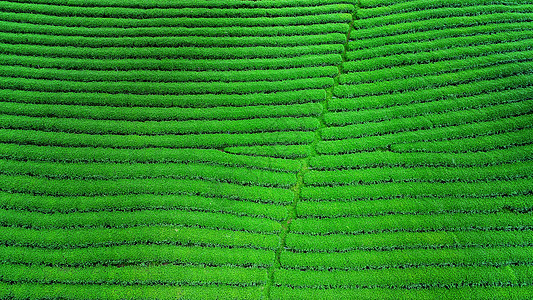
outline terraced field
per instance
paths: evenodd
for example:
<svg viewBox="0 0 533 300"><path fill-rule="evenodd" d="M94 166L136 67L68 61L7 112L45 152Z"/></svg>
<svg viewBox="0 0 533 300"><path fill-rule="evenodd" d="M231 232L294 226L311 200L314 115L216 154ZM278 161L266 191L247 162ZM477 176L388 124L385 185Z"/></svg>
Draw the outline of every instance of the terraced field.
<svg viewBox="0 0 533 300"><path fill-rule="evenodd" d="M529 299L533 293L533 4L530 0L179 0L0 0L0 299L514 299Z"/></svg>

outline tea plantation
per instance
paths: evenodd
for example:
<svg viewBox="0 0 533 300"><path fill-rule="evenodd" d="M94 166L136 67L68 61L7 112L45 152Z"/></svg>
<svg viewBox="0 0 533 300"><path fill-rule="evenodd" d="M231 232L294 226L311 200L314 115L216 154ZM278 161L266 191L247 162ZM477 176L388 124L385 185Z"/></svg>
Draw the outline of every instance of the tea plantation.
<svg viewBox="0 0 533 300"><path fill-rule="evenodd" d="M0 299L531 299L533 292L533 0L0 0Z"/></svg>

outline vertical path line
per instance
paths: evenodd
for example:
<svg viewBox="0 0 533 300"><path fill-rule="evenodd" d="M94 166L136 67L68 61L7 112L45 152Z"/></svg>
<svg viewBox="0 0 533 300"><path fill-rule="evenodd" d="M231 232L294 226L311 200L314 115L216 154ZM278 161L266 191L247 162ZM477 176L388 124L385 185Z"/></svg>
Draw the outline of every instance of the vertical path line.
<svg viewBox="0 0 533 300"><path fill-rule="evenodd" d="M346 35L346 42L343 44L344 48L341 54L342 58L341 64L337 65L338 72L334 79L334 86L325 89L326 95L325 99L320 103L323 108L321 113L317 118L320 122L319 128L314 131L315 138L311 145L311 153L305 158L299 160L301 165L297 175L297 183L290 188L294 194L292 203L287 208L288 212L286 220L282 221L282 230L280 233L280 242L275 254L275 259L272 265L268 270L267 275L267 283L264 292L264 296L261 298L271 299L271 288L274 284L274 277L275 271L281 267L281 255L286 246L286 240L290 230L290 225L297 217L297 205L301 198L301 193L302 189L305 185L304 178L305 174L311 169L310 164L310 159L318 155L316 149L318 144L322 139L320 133L321 129L327 127L325 120L325 115L328 110L328 103L333 97L333 91L335 87L339 85L340 76L343 74L343 65L347 60L348 44L350 40L350 35L354 28L354 22L358 10L360 6L359 0L354 2L354 9L348 31Z"/></svg>

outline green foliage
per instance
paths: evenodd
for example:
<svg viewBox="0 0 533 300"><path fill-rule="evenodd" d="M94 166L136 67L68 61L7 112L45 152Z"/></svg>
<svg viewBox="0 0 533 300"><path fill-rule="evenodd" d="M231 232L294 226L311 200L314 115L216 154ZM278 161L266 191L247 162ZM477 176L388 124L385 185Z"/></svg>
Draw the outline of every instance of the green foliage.
<svg viewBox="0 0 533 300"><path fill-rule="evenodd" d="M405 66L398 66L390 68L364 72L358 72L346 75L341 79L341 83L346 84L387 81L392 80L406 78L432 75L448 73L472 69L496 66L501 64L528 61L532 55L533 51L514 51L516 52L494 54L470 58L466 60L462 58L454 60L439 61L425 64L417 64Z"/></svg>
<svg viewBox="0 0 533 300"><path fill-rule="evenodd" d="M59 16L90 17L134 18L133 19L186 17L191 18L228 18L277 17L300 16L352 12L355 6L348 4L328 4L319 6L297 7L269 8L237 9L239 8L214 8L192 7L184 9L175 8L155 9L143 9L120 7L79 7L64 5L46 5L30 3L2 2L0 8L2 11L13 12L32 13Z"/></svg>
<svg viewBox="0 0 533 300"><path fill-rule="evenodd" d="M153 216L156 211L172 211L176 210L210 212L231 216L222 218L224 222L231 224L252 224L252 226L234 225L234 228L250 231L257 230L267 232L280 230L279 223L261 219L265 218L277 221L281 221L287 218L287 209L283 206L222 198L181 195L125 195L90 197L79 196L69 197L62 197L14 193L0 192L1 201L0 208L18 211L26 211L46 213L63 213L111 211L118 211L129 212L146 210L150 211L139 216L147 216L150 212ZM207 223L207 226L218 226L225 229L224 225ZM201 224L201 218L196 220L197 224ZM241 219L231 218L233 214ZM246 217L255 217L259 221ZM185 216L182 212L177 213Z"/></svg>
<svg viewBox="0 0 533 300"><path fill-rule="evenodd" d="M499 230L520 230L531 227L531 212L522 213L503 211L496 213L491 212L487 213L448 212L438 213L402 214L388 214L373 216L343 217L297 219L291 224L291 232L315 235L340 234L375 234L383 232L398 232L405 231L409 232L446 231L454 232L459 231L467 231L472 230L476 231ZM521 198L530 201L531 197L527 198ZM419 201L424 204L424 198ZM416 259L415 255L412 259Z"/></svg>
<svg viewBox="0 0 533 300"><path fill-rule="evenodd" d="M483 198L459 197L433 197L417 198L407 197L387 199L377 199L369 201L328 202L302 201L298 203L297 212L302 218L311 217L318 217L329 218L347 216L370 216L397 215L428 215L433 216L439 214L443 215L451 213L466 212L499 212L506 211L525 212L533 210L532 202L533 198L531 195L520 195L518 196L505 196L503 197L491 196ZM422 223L425 219L421 218L417 220ZM438 226L434 228L443 228Z"/></svg>
<svg viewBox="0 0 533 300"><path fill-rule="evenodd" d="M319 125L319 121L315 118L263 118L243 120L199 120L177 121L127 121L105 120L66 118L60 118L16 116L0 114L0 123L7 125L0 125L0 128L23 129L57 132L98 134L118 134L125 135L129 134L150 135L177 134L177 135L211 133L245 133L291 131L295 130L302 131L313 131L317 129Z"/></svg>
<svg viewBox="0 0 533 300"><path fill-rule="evenodd" d="M101 135L79 134L56 132L46 132L30 130L20 130L0 129L0 142L48 146L85 147L126 148L132 148L136 149L156 147L177 148L219 148L231 146L256 145L293 144L310 144L314 138L314 133L297 131L285 132L254 133L238 134L222 134L170 135L151 136L129 135Z"/></svg>
<svg viewBox="0 0 533 300"><path fill-rule="evenodd" d="M14 89L30 91L57 92L70 92L124 94L151 95L184 95L223 94L236 94L241 95L245 94L266 93L271 93L281 91L286 91L327 88L333 86L334 82L333 78L327 77L281 81L229 82L181 82L178 84L170 82L143 82L121 81L92 81L88 82L55 80L51 79L32 79L12 77L0 77L0 81L5 89Z"/></svg>
<svg viewBox="0 0 533 300"><path fill-rule="evenodd" d="M533 161L528 161L509 164L504 164L492 166L484 166L464 168L450 167L430 167L406 168L394 167L325 171L313 171L307 172L304 176L304 182L308 185L312 186L335 185L351 185L369 183L398 182L449 182L453 181L470 182L502 180L506 180L515 178L533 176L530 173L533 168Z"/></svg>
<svg viewBox="0 0 533 300"><path fill-rule="evenodd" d="M60 268L47 266L37 265L29 267L22 265L6 265L0 266L3 274L16 282L37 283L61 283L91 285L141 285L153 286L162 285L172 285L195 284L206 287L213 285L232 285L251 286L265 284L266 270L257 268L219 267L193 266L184 266L168 264L169 265L123 266L119 267L113 266L103 266L76 268L64 267Z"/></svg>
<svg viewBox="0 0 533 300"><path fill-rule="evenodd" d="M60 297L64 299L85 299L92 298L117 300L141 298L174 299L181 297L191 298L200 297L203 299L220 299L220 295L222 294L233 299L251 299L260 297L263 287L259 286L250 286L212 285L205 286L199 285L187 285L183 286L167 285L102 285L98 284L92 285L84 285L81 289L79 285L65 284L51 284L25 283L13 284L0 282L0 296L5 298L26 299L32 299L55 298Z"/></svg>
<svg viewBox="0 0 533 300"><path fill-rule="evenodd" d="M430 51L440 51L444 50L453 51L452 49L459 47L485 46L507 42L519 42L533 38L531 30L523 30L497 32L495 33L487 32L481 32L476 34L476 32L469 33L469 35L461 38L445 36L441 36L429 37L419 42L416 40L411 43L394 43L382 45L370 48L364 48L360 50L356 50L347 52L347 58L350 60L356 60L391 56L400 54L417 53L422 53Z"/></svg>
<svg viewBox="0 0 533 300"><path fill-rule="evenodd" d="M362 18L353 23L356 29L362 28L368 28L403 23L412 23L423 20L449 18L465 16L471 16L486 15L508 13L529 13L533 11L532 5L524 5L512 6L494 1L484 1L471 1L458 3L449 1L450 6L460 6L458 7L448 7L441 2L439 6L432 9L431 5L405 7L400 7L400 5L385 7L378 9L369 10L363 9L358 11L358 16ZM467 6L469 2L473 2L471 6ZM382 14L378 17L376 17L377 14ZM480 2L490 2L488 3L478 3ZM481 4L489 4L487 5L479 5Z"/></svg>
<svg viewBox="0 0 533 300"><path fill-rule="evenodd" d="M196 179L217 182L226 182L249 185L288 187L296 183L296 174L259 170L222 166L213 166L202 164L178 164L174 163L154 164L139 163L135 164L127 163L123 164L111 163L65 163L4 160L0 159L0 173L14 175L27 175L51 178L68 179L100 179L104 180L115 179L134 179L163 178Z"/></svg>
<svg viewBox="0 0 533 300"><path fill-rule="evenodd" d="M49 68L31 68L16 66L0 66L0 76L55 80L89 82L93 81L102 82L117 82L121 81L136 82L165 82L185 84L187 82L249 82L249 84L258 81L270 82L299 79L327 77L335 77L339 73L338 68L333 66L326 67L297 68L277 70L263 70L241 71L226 72L216 71L189 72L173 71L101 71L75 70L64 70Z"/></svg>
<svg viewBox="0 0 533 300"><path fill-rule="evenodd" d="M161 148L127 149L83 147L65 147L22 145L2 143L0 149L0 157L9 159L22 160L50 161L51 162L98 162L131 163L202 163L206 164L256 169L261 169L296 173L300 168L300 163L291 160L262 157L253 157L234 155L217 150L211 149L183 149Z"/></svg>
<svg viewBox="0 0 533 300"><path fill-rule="evenodd" d="M277 27L320 24L337 23L350 23L352 19L351 13L329 13L313 15L274 17L264 17L242 18L230 16L221 18L212 18L198 17L194 18L182 17L138 18L100 17L52 16L54 15L38 14L23 11L13 12L2 11L0 14L0 20L15 22L73 27L98 28L105 27L116 28L119 30L127 28L154 27L159 27L164 30L168 27L176 27L195 28L212 27L216 28L221 27ZM254 1L254 3L259 3L263 2ZM218 1L209 3L220 3Z"/></svg>
<svg viewBox="0 0 533 300"><path fill-rule="evenodd" d="M36 229L54 229L63 228L67 229L84 228L123 228L157 226L178 227L198 227L216 230L223 229L235 231L246 231L250 232L274 234L281 230L280 223L270 219L209 212L193 211L170 210L118 211L100 211L57 213L47 214L39 212L33 212L10 210L0 210L3 226L31 228ZM64 207L68 207L67 201L73 198L55 198L55 202L60 200ZM104 196L104 198L92 198L106 200L108 206L113 207L109 202L113 197ZM213 202L217 198L211 198Z"/></svg>
<svg viewBox="0 0 533 300"><path fill-rule="evenodd" d="M250 0L225 0L213 2L209 1L183 0L178 2L171 0L130 0L126 2L118 0L100 0L88 2L83 0L14 0L14 2L41 4L45 4L64 5L78 7L108 7L131 8L271 8L300 7L317 6L329 4L353 4L355 0L300 0L296 1L288 0L264 0L260 1Z"/></svg>
<svg viewBox="0 0 533 300"><path fill-rule="evenodd" d="M470 183L464 182L449 182L445 184L438 182L413 182L389 183L366 185L352 185L328 187L306 187L302 188L302 198L310 200L348 201L355 200L391 198L400 197L419 197L438 196L469 197L473 196L478 197L516 195L527 194L533 192L533 179L518 179L516 180L509 180L482 182L484 181Z"/></svg>
<svg viewBox="0 0 533 300"><path fill-rule="evenodd" d="M496 79L481 81L476 81L468 83L450 86L445 86L436 88L410 91L399 93L359 97L354 99L352 98L336 98L328 101L330 105L328 109L334 111L368 109L379 108L409 104L409 107L420 107L413 104L422 103L426 103L438 100L444 100L455 101L464 107L471 107L468 105L464 105L458 98L498 92L503 92L506 90L518 90L523 87L529 87L533 76L528 74L522 75L512 76ZM432 105L430 104L420 104L423 105ZM475 104L477 101L471 101Z"/></svg>
<svg viewBox="0 0 533 300"><path fill-rule="evenodd" d="M439 30L446 28L465 27L469 26L486 25L497 23L507 23L531 21L533 18L533 13L516 13L510 12L508 13L484 14L480 15L453 17L447 17L445 24L440 18L408 23L402 23L376 27L367 29L355 30L350 33L350 38L352 40L381 37L412 32L421 31Z"/></svg>
<svg viewBox="0 0 533 300"><path fill-rule="evenodd" d="M402 103L398 105L377 109L370 108L353 111L329 113L324 115L326 125L343 125L372 122L391 120L397 120L401 118L420 117L434 118L433 115L441 116L446 115L460 114L463 112L475 113L475 111L489 111L501 109L509 107L518 106L522 103L529 103L529 100L523 101L523 100L533 96L533 87L528 87L524 88L516 88L503 91L489 92L480 95L468 96L461 95L448 97L434 101L430 98L424 100L430 100L429 102L413 103L406 105ZM432 90L429 91L425 90L426 93L419 93L419 95L438 96L440 91ZM456 91L460 91L465 88L454 86ZM500 88L505 88L505 85L499 85ZM400 99L409 98L406 94L405 97ZM480 86L478 91L483 91Z"/></svg>
<svg viewBox="0 0 533 300"><path fill-rule="evenodd" d="M54 266L77 266L110 265L114 266L123 265L159 264L163 263L200 265L205 264L209 265L248 266L267 267L271 265L274 258L274 252L270 250L265 250L242 248L199 247L195 246L186 247L171 245L128 245L122 246L91 248L62 249L56 250L33 248L10 247L0 246L0 260L5 263L17 264L24 263Z"/></svg>
<svg viewBox="0 0 533 300"><path fill-rule="evenodd" d="M449 0L441 0L427 1L423 0L415 1L405 1L405 2L394 0L361 0L360 7L366 8L358 11L358 16L360 12L362 18L375 17L409 11L415 11L424 9L427 10L436 9L442 7L467 7L471 5L487 5L508 4L509 2L505 0L464 0L460 2ZM514 0L512 4L526 4L530 2L527 0Z"/></svg>
<svg viewBox="0 0 533 300"><path fill-rule="evenodd" d="M11 176L5 175L0 175L0 179L5 182L0 189L1 191L56 196L96 196L136 194L149 194L170 195L174 194L197 195L211 197L219 197L258 202L283 204L292 201L293 194L290 190L281 188L254 186L245 186L231 183L196 180L161 178L135 179L98 180L88 181L77 179L49 179L29 176L15 175Z"/></svg>
<svg viewBox="0 0 533 300"><path fill-rule="evenodd" d="M333 44L344 44L347 40L346 34L338 33L292 36L282 36L222 37L187 36L143 37L106 37L103 39L99 37L75 36L65 36L42 34L16 33L6 33L0 32L0 42L10 44L18 44L20 43L47 46L84 47L94 48L103 47L254 47L287 46Z"/></svg>
<svg viewBox="0 0 533 300"><path fill-rule="evenodd" d="M388 121L378 122L373 119L374 122L368 122L360 124L349 125L341 127L328 127L321 130L321 136L325 139L330 139L349 138L388 134L413 130L417 130L448 126L454 126L471 123L497 120L503 118L509 118L531 113L533 112L533 100L525 100L525 101L506 104L487 106L486 107L450 112L440 114L425 110L421 111L425 113L420 116L397 118ZM516 97L510 101L519 101L527 97ZM502 98L497 98L502 102ZM452 107L458 109L456 105Z"/></svg>
<svg viewBox="0 0 533 300"><path fill-rule="evenodd" d="M369 268L401 268L432 266L446 264L464 266L477 266L487 264L494 266L505 266L509 264L518 263L530 264L533 260L533 251L531 247L511 246L503 246L505 247L475 248L413 249L397 250L387 252L385 256L382 251L368 251L360 250L341 253L297 253L287 252L281 260L282 265L289 267L299 267L346 268L360 269Z"/></svg>
<svg viewBox="0 0 533 300"><path fill-rule="evenodd" d="M531 130L533 115L529 114L519 116L499 119L483 122L477 122L455 126L441 127L374 136L352 139L328 141L322 141L317 144L317 152L327 154L347 153L380 149L392 150L398 152L416 151L421 152L459 152L489 150L516 145L527 144L531 139Z"/></svg>
<svg viewBox="0 0 533 300"><path fill-rule="evenodd" d="M388 93L396 93L421 89L430 89L444 86L462 84L507 77L527 73L533 67L533 62L525 62L509 63L477 69L461 71L436 75L425 76L379 82L348 85L340 85L335 87L334 92L335 96L340 97L357 97L371 95L378 95ZM354 83L348 74L340 77L340 83Z"/></svg>
<svg viewBox="0 0 533 300"><path fill-rule="evenodd" d="M192 39L196 39L201 36L206 37L246 37L253 41L255 37L264 37L269 36L278 37L282 36L293 37L297 36L336 33L343 33L345 37L350 25L343 23L311 24L304 26L279 26L267 27L263 26L243 27L234 26L230 27L209 27L207 31L205 27L143 27L123 28L119 29L111 27L89 27L77 26L75 27L69 26L37 24L38 19L32 19L31 24L5 21L0 21L4 33L10 32L15 33L46 34L44 35L65 36L112 37L141 37L140 41L149 37L162 37L166 36L175 37L188 37ZM10 19L8 14L1 14L0 19ZM223 39L212 40L214 43L225 40ZM12 17L21 17L18 13ZM241 39L244 43L248 40Z"/></svg>
<svg viewBox="0 0 533 300"><path fill-rule="evenodd" d="M189 47L147 47L139 48L107 47L103 48L46 46L21 44L0 44L0 54L31 55L39 54L39 56L47 57L97 59L205 59L242 59L295 57L303 55L336 54L342 54L344 50L343 44L332 44L286 47L238 47L234 48L222 47L211 47L207 48Z"/></svg>
<svg viewBox="0 0 533 300"><path fill-rule="evenodd" d="M0 4L0 298L13 299L336 299L369 299L528 298L533 284L532 161L532 78L533 4L526 0L415 0L403 1L391 0L182 0L8 0Z"/></svg>
<svg viewBox="0 0 533 300"><path fill-rule="evenodd" d="M246 119L247 114L243 113L244 108L250 112L249 115L259 117L282 116L306 116L319 114L322 110L322 106L314 104L290 106L286 104L296 104L325 100L325 90L313 89L265 94L261 93L242 95L213 95L209 94L199 95L144 95L93 93L74 93L29 91L1 89L0 94L2 112L9 113L19 107L5 102L45 104L58 104L62 106L56 107L50 105L32 106L21 106L19 112L10 114L21 114L20 111L41 111L50 112L65 111L63 115L59 114L57 116L75 115L76 111L83 110L83 114L96 119L128 119L129 114L135 116L129 120L176 120L199 119L228 119L230 115L234 115L236 119ZM178 109L174 107L187 108L202 108L200 109ZM110 114L114 117L103 117ZM279 108L275 105L285 105ZM34 112L33 116L40 116Z"/></svg>
<svg viewBox="0 0 533 300"><path fill-rule="evenodd" d="M55 68L63 70L113 70L117 71L138 70L191 71L227 71L234 70L238 71L245 70L276 70L290 68L326 66L332 66L339 65L342 61L341 54L306 55L287 58L256 58L252 60L234 59L215 60L203 59L147 59L102 59L80 58L56 57L42 57L18 55L9 55L0 54L0 63L4 65L17 65L29 67Z"/></svg>
<svg viewBox="0 0 533 300"><path fill-rule="evenodd" d="M470 285L466 284L440 287L403 289L379 288L369 288L365 289L359 288L308 288L280 287L274 286L271 292L272 298L295 299L330 299L334 298L345 299L366 299L370 300L376 298L390 300L398 299L399 296L409 299L422 299L426 300L439 299L448 299L459 298L466 299L475 295L476 297L489 299L494 297L503 299L507 298L526 299L533 293L533 287L526 285L505 285L505 283L498 283L494 286L480 285Z"/></svg>
<svg viewBox="0 0 533 300"><path fill-rule="evenodd" d="M408 167L415 167L430 166L434 167L443 166L453 167L457 166L461 167L474 166L488 166L531 159L530 154L533 150L533 145L527 144L521 146L507 147L503 149L494 149L489 151L461 153L433 153L427 152L405 153L399 153L387 151L371 152L364 152L351 154L337 155L323 155L310 158L310 166L315 169L348 169L352 168L356 169L374 167L391 167L395 166ZM461 142L461 140L455 142Z"/></svg>
<svg viewBox="0 0 533 300"><path fill-rule="evenodd" d="M428 52L419 52L403 54L399 54L390 56L383 56L362 60L350 61L343 64L343 70L346 72L371 71L390 67L410 65L425 63L436 62L443 60L462 59L479 59L486 55L519 51L525 51L530 49L531 40L520 40L522 41L490 44L443 49L444 50L435 50Z"/></svg>
<svg viewBox="0 0 533 300"><path fill-rule="evenodd" d="M286 246L291 250L297 252L343 252L357 250L380 251L391 251L402 249L443 248L480 247L509 246L527 246L533 244L533 231L529 230L501 231L484 231L481 235L479 231L472 230L468 231L428 231L424 232L408 231L388 232L356 235L336 234L320 236L311 235L291 234L287 236Z"/></svg>
<svg viewBox="0 0 533 300"><path fill-rule="evenodd" d="M59 118L69 118L103 120L151 121L181 121L194 120L197 122L200 120L228 120L230 123L239 120L246 120L256 118L256 121L262 122L261 119L291 117L298 117L317 116L322 112L323 108L321 104L316 103L312 103L285 105L279 105L233 106L225 106L201 108L161 107L120 107L62 104L58 103L57 105L10 102L0 102L0 112L7 115L40 117ZM54 93L55 96L61 93ZM54 95L49 95L50 99Z"/></svg>
<svg viewBox="0 0 533 300"><path fill-rule="evenodd" d="M292 159L308 157L312 151L311 146L307 145L275 145L271 146L258 146L236 147L228 147L223 150L229 153L240 154L258 156L266 156Z"/></svg>
<svg viewBox="0 0 533 300"><path fill-rule="evenodd" d="M348 43L348 50L358 50L372 48L376 49L383 46L388 46L388 49L400 49L396 44L403 44L403 47L413 53L419 52L408 44L418 42L425 42L429 41L438 44L441 39L445 40L442 49L432 48L432 51L451 50L454 46L449 46L448 40L453 37L457 43L461 43L463 39L483 44L483 40L490 38L485 35L496 34L502 39L507 36L506 40L512 37L512 36L526 34L524 31L533 28L532 22L513 22L511 23L497 23L484 25L480 24L473 26L464 27L444 28L437 30L411 32L400 34L352 41ZM481 40L470 40L477 35L482 35ZM386 57L388 52L378 51ZM389 54L389 59L394 60L393 56ZM494 40L493 43L498 45L498 41ZM370 52L365 52L366 54L371 56ZM466 44L465 46L474 46ZM488 45L492 43L485 43Z"/></svg>
<svg viewBox="0 0 533 300"><path fill-rule="evenodd" d="M529 266L490 266L446 267L440 267L414 268L402 269L392 268L372 270L338 271L325 271L282 269L276 276L276 283L285 286L309 287L318 288L328 287L339 288L355 287L360 288L388 288L398 290L401 296L405 290L425 288L462 286L460 282L466 278L473 284L488 286L498 286L503 282L518 286L532 284L530 276L533 272L533 268ZM514 274L515 268L518 276Z"/></svg>
<svg viewBox="0 0 533 300"><path fill-rule="evenodd" d="M391 145L391 150L395 151L406 152L468 152L487 151L500 148L503 149L519 145L530 145L533 141L533 129L527 127L524 129L520 130L523 126L518 119L516 122L518 126L509 128L510 132L497 133L499 128L494 129L495 134L478 137L474 139L444 140L430 143L426 142L417 142L395 145ZM514 120L510 119L508 123L512 124ZM511 131L514 129L518 131ZM531 122L527 126L532 124Z"/></svg>
<svg viewBox="0 0 533 300"><path fill-rule="evenodd" d="M267 235L257 233L219 229L212 229L188 227L156 226L144 227L116 228L98 228L62 229L42 229L38 230L12 227L0 227L0 244L11 246L19 246L57 249L95 247L106 247L120 245L159 244L194 245L201 246L226 246L238 248L257 248L274 250L279 242L279 237L274 234Z"/></svg>

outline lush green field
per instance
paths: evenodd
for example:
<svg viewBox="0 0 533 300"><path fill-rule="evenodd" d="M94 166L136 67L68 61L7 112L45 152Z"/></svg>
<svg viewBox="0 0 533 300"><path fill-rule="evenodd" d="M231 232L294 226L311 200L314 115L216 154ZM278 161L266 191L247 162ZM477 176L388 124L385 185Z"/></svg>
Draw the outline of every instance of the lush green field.
<svg viewBox="0 0 533 300"><path fill-rule="evenodd" d="M530 0L9 0L0 1L0 299L531 299L533 292L533 4Z"/></svg>

